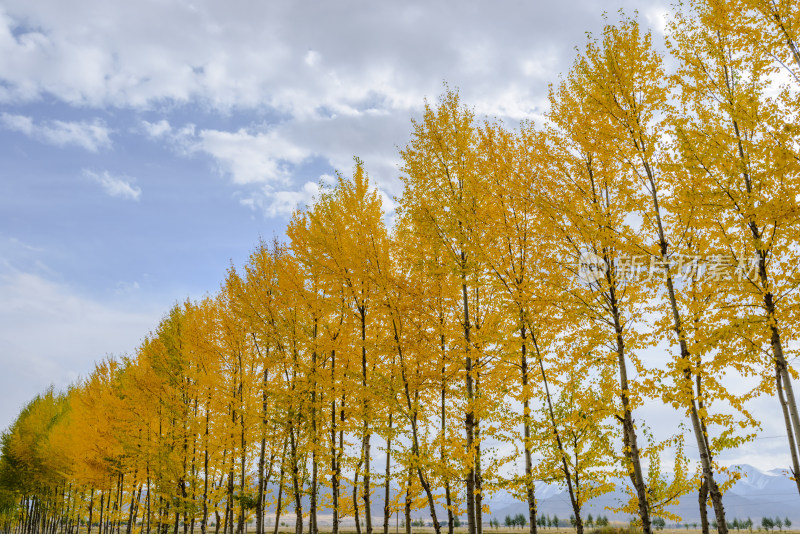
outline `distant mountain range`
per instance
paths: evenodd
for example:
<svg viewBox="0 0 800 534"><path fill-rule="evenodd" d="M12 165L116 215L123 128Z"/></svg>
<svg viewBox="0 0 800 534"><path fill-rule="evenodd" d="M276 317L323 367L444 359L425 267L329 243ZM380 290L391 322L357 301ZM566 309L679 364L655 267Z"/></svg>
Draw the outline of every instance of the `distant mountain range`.
<svg viewBox="0 0 800 534"><path fill-rule="evenodd" d="M755 526L760 525L760 521L763 516L789 518L795 526L800 526L800 495L795 484L783 470L762 471L750 465L735 466L742 472L742 478L729 489L722 498L728 520L752 518ZM566 519L573 513L568 494L565 489L550 485L541 484L537 489L538 508L541 513ZM604 515L613 521L628 521L631 515L611 513L606 507L617 507L626 498L621 489L591 501L584 508L584 515ZM503 495L497 494L490 502L493 516L503 519L505 515L515 515L519 513L527 513L527 505L518 501L508 494ZM697 492L683 496L678 504L669 508L673 512L682 517L684 523L700 522L699 504ZM709 520L714 517L713 510L708 508Z"/></svg>
<svg viewBox="0 0 800 534"><path fill-rule="evenodd" d="M722 497L728 520L752 518L755 527L759 526L763 516L789 518L795 530L800 524L800 495L795 484L783 470L762 471L750 465L736 466L744 476ZM566 519L573 514L568 493L565 488L539 482L536 486L536 495L539 513ZM484 502L490 507L491 514L484 514L484 523L495 517L502 522L506 516L514 516L521 513L527 516L527 505L503 490L487 497ZM617 507L626 497L622 490L617 490L589 502L583 508L583 516L607 516L609 520L627 522L632 515L611 512L608 508ZM671 511L683 518L682 523L699 523L699 505L697 492L683 496L677 505L670 507ZM373 523L380 526L383 521L383 486L375 487L372 506ZM295 520L290 501L285 501L289 507L283 511L281 520L290 523ZM430 518L425 508L413 512L411 517L428 522ZM441 521L446 519L446 512L439 505L436 512ZM327 512L320 516L320 525L330 522ZM343 520L343 525L352 524L352 516ZM713 510L708 507L709 521L714 517ZM304 511L309 510L307 497L304 501ZM349 495L352 490L344 486L343 491ZM398 519L393 515L391 525ZM392 497L396 496L396 490L392 489ZM321 501L326 498L324 489ZM269 514L268 522L274 516ZM466 521L462 514L461 520Z"/></svg>

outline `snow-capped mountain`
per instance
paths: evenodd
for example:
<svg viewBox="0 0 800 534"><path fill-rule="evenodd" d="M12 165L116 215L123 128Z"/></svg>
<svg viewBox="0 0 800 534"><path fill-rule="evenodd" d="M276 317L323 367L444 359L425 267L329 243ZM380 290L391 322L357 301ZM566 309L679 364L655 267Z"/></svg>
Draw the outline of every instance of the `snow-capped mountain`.
<svg viewBox="0 0 800 534"><path fill-rule="evenodd" d="M750 465L741 465L733 467L744 475L728 491L723 498L727 517L731 522L734 518L743 519L751 518L757 526L763 516L788 518L796 525L800 525L800 495L794 482L790 479L787 471L779 469L764 471ZM552 484L536 483L536 496L540 513L552 516L557 515L563 519L573 514L567 489ZM589 502L583 507L583 515L606 515L613 521L627 521L631 517L627 514L617 514L607 509L619 506L627 498L622 490L623 482L618 480L617 490ZM526 505L507 493L502 492L486 498L491 508L491 516L502 519L506 515L526 514ZM683 497L678 504L672 506L669 510L683 518L683 522L691 524L700 520L698 496L695 492ZM713 510L708 508L709 519L714 517Z"/></svg>
<svg viewBox="0 0 800 534"><path fill-rule="evenodd" d="M744 464L745 465L736 466L743 476L729 491L738 495L759 497L774 494L793 494L798 495L797 487L794 481L789 478L789 474L787 470L779 469L775 469L768 471L763 471L750 465Z"/></svg>

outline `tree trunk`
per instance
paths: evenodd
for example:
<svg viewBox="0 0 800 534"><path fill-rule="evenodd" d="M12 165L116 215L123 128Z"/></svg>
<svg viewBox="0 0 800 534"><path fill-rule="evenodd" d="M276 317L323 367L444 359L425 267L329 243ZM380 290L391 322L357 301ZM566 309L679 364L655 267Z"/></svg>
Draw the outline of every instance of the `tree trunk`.
<svg viewBox="0 0 800 534"><path fill-rule="evenodd" d="M785 395L785 400L781 402L784 412L788 411L792 429L787 427L787 432L790 436L790 447L794 443L791 452L792 456L797 455L800 444L800 422L791 379L783 351L776 310L772 293L768 290L764 296L764 304L770 332L770 342L776 366L776 372L780 375ZM759 251L759 264L760 276L763 288L769 288L766 270L766 262L761 251Z"/></svg>
<svg viewBox="0 0 800 534"><path fill-rule="evenodd" d="M282 503L283 489L285 473L283 461L283 456L281 459L281 466L279 480L278 491L278 495L276 505L276 512L274 528L273 534L278 534L280 522L280 518L282 509ZM285 446L284 451L285 453Z"/></svg>
<svg viewBox="0 0 800 534"><path fill-rule="evenodd" d="M792 474L799 493L800 491L800 463L798 459L797 445L794 439L788 407L784 397L781 372L776 370L776 382L778 398L781 405L788 437L790 448L792 463Z"/></svg>
<svg viewBox="0 0 800 534"><path fill-rule="evenodd" d="M203 514L201 524L201 534L206 534L208 525L208 491L209 461L209 415L211 399L210 389L206 398L205 422L204 437L204 471L203 476L204 480L203 484Z"/></svg>
<svg viewBox="0 0 800 534"><path fill-rule="evenodd" d="M545 392L545 397L553 433L561 458L562 469L567 486L570 501L577 518L580 514L579 497L577 494L577 488L573 486L573 473L570 469L567 460L567 456L557 424L553 406L546 372L543 364L544 360L538 345L535 335L531 335L531 339L535 349ZM577 480L577 472L574 473Z"/></svg>
<svg viewBox="0 0 800 534"><path fill-rule="evenodd" d="M346 415L345 411L346 401L346 391L343 390L340 402L339 421L339 445L336 452L337 462L337 467L339 474L339 481L341 486L341 468L343 461L345 447L344 438L344 434ZM357 501L356 499L354 508L357 512Z"/></svg>
<svg viewBox="0 0 800 534"><path fill-rule="evenodd" d="M233 455L231 455L231 466L228 474L226 487L227 489L227 494L223 532L225 534L233 534L233 516L234 504L233 500L234 490L233 468L234 462Z"/></svg>
<svg viewBox="0 0 800 534"><path fill-rule="evenodd" d="M523 315L520 313L521 362L521 376L523 395L523 431L524 447L525 479L526 497L528 508L529 534L537 534L537 515L535 495L535 489L532 472L531 439L530 411L528 366L527 357L527 334Z"/></svg>
<svg viewBox="0 0 800 534"><path fill-rule="evenodd" d="M370 446L370 436L368 403L365 395L364 404L363 441L362 445L364 461L363 492L363 496L365 511L365 516L366 534L373 534L372 529L370 484L370 465L371 461ZM363 305L360 307L361 323L362 357L362 386L365 394L367 390L367 366L366 343L366 309Z"/></svg>
<svg viewBox="0 0 800 534"><path fill-rule="evenodd" d="M302 506L301 485L297 453L297 447L293 426L290 430L290 445L292 476L292 487L294 500L295 514L295 534L303 534L303 519Z"/></svg>
<svg viewBox="0 0 800 534"><path fill-rule="evenodd" d="M467 287L465 279L462 283L462 292L465 347L465 360L467 404L465 415L466 453L466 491L468 522L468 534L477 534L475 499L475 490L474 441L474 392L472 371L473 367L471 352L469 309ZM462 269L466 269L466 254L461 251ZM466 275L462 274L462 280Z"/></svg>
<svg viewBox="0 0 800 534"><path fill-rule="evenodd" d="M446 433L446 364L444 360L445 356L445 337L443 333L441 336L441 345L443 360L441 375L441 413L440 417L441 421L441 441L440 455L442 466L446 468L447 464L445 451ZM449 477L446 470L444 476L445 498L448 522L448 534L454 534L454 517L452 509L452 498ZM443 318L441 318L442 324L443 327Z"/></svg>
<svg viewBox="0 0 800 534"><path fill-rule="evenodd" d="M690 384L689 391L693 391L691 364L691 355L687 343L668 262L669 246L664 231L660 214L658 191L654 174L650 165L643 155L643 163L650 189L659 246L661 257L665 264L664 269L667 292L672 313L673 327L679 344L681 358L684 368L684 377ZM711 465L707 439L703 434L694 396L692 394L688 407L698 449L704 476L708 483L708 487L719 526L719 534L727 534L727 528L721 494L714 479L713 466Z"/></svg>
<svg viewBox="0 0 800 534"><path fill-rule="evenodd" d="M703 430L693 393L689 404L691 420L703 471L703 476L706 481L707 489L710 494L718 525L719 534L727 534L727 527L721 493L715 481L707 439ZM673 285L672 277L668 265L665 269L667 288L673 315L674 329L678 337L682 361L684 366L684 380L688 381L689 390L694 392L694 387L690 362L691 355L685 337ZM666 258L667 245L662 235L661 250L664 258ZM658 214L656 217L660 225L660 220Z"/></svg>
<svg viewBox="0 0 800 534"><path fill-rule="evenodd" d="M261 436L259 452L258 469L258 494L256 500L256 534L263 534L264 524L264 496L266 489L266 483L264 478L266 450L267 407L268 409L267 395L268 373L265 360L265 365L262 384L262 407Z"/></svg>
<svg viewBox="0 0 800 534"><path fill-rule="evenodd" d="M390 411L388 421L388 430L385 467L384 512L383 534L389 534L389 523L391 515L390 502L391 461L392 431L392 414Z"/></svg>
<svg viewBox="0 0 800 534"><path fill-rule="evenodd" d="M134 486L129 507L129 515L126 530L126 534L131 534L132 530L133 523L135 519L134 517L135 505L137 492Z"/></svg>
<svg viewBox="0 0 800 534"><path fill-rule="evenodd" d="M152 515L151 506L151 492L149 470L149 462L147 465L147 476L146 483L147 487L146 508L146 512L147 516L146 521L147 534L151 534L151 519Z"/></svg>
<svg viewBox="0 0 800 534"><path fill-rule="evenodd" d="M407 482L407 486L404 506L405 526L405 534L411 534L411 508L412 500L411 493L412 473L411 469L409 469Z"/></svg>
<svg viewBox="0 0 800 534"><path fill-rule="evenodd" d="M238 390L240 406L240 413L239 417L240 427L240 488L240 498L239 515L237 523L237 534L244 534L245 511L245 503L244 499L245 495L246 461L246 444L245 411L243 386L244 376L243 378L244 371L241 350L238 353L239 379Z"/></svg>
<svg viewBox="0 0 800 534"><path fill-rule="evenodd" d="M357 534L361 534L361 527L359 511L358 500L358 480L360 473L361 460L360 458L354 473L353 486L353 494L354 516L355 528Z"/></svg>
<svg viewBox="0 0 800 534"><path fill-rule="evenodd" d="M800 446L800 420L793 390L791 379L783 352L774 297L771 290L766 264L766 252L763 245L763 235L756 222L750 215L739 213L750 218L748 225L758 260L758 275L763 295L764 308L770 335L770 342L776 366L777 373L781 375L786 396L785 409L781 406L785 414L787 408L793 429L787 427L787 434L795 434L789 438L792 456L796 455ZM752 195L753 191L748 165L748 160L745 154L742 138L737 120L732 117L732 123L737 140L738 156L744 166L742 176L747 193ZM792 51L795 59L800 67L800 58L793 40L788 38L787 43ZM726 82L730 88L730 80L726 68ZM779 24L783 32L787 31ZM791 447L792 440L796 446Z"/></svg>
<svg viewBox="0 0 800 534"><path fill-rule="evenodd" d="M480 422L480 421L476 416L475 423L475 506L476 526L477 534L483 534L482 509L482 483L481 460ZM476 387L479 381L476 378Z"/></svg>
<svg viewBox="0 0 800 534"><path fill-rule="evenodd" d="M318 322L315 316L314 322L312 342L313 346L311 368L310 372L311 376L311 467L312 471L311 476L311 483L309 529L309 534L318 534L317 500L318 488L318 471L317 448L318 435L317 426L317 359L316 341L318 334Z"/></svg>
<svg viewBox="0 0 800 534"><path fill-rule="evenodd" d="M392 322L397 353L400 363L401 377L403 384L403 389L412 430L412 454L416 465L416 469L420 483L426 494L433 526L436 534L440 534L440 524L436 515L435 506L435 501L429 484L420 466L420 451L418 435L418 405L419 397L417 391L413 400L411 394L408 381L402 348L400 342L399 333L396 320L393 317Z"/></svg>
<svg viewBox="0 0 800 534"><path fill-rule="evenodd" d="M616 339L620 387L620 396L623 409L623 415L622 419L624 452L630 463L629 476L637 494L640 517L644 534L652 534L652 530L648 498L642 470L635 428L629 404L629 389L622 324L621 317L616 296L616 287L611 269L612 264L607 254L603 254L606 267L606 280L609 286L608 295L613 317Z"/></svg>
<svg viewBox="0 0 800 534"><path fill-rule="evenodd" d="M339 534L339 502L340 480L340 473L338 460L336 439L337 433L337 416L335 378L335 371L336 353L334 348L331 352L331 418L330 435L331 443L330 447L331 465L331 483L332 505L332 534Z"/></svg>
<svg viewBox="0 0 800 534"><path fill-rule="evenodd" d="M87 534L91 534L92 530L93 510L94 499L94 495L95 489L92 487L90 491L89 505L88 510ZM148 534L149 534L149 525L148 527Z"/></svg>
<svg viewBox="0 0 800 534"><path fill-rule="evenodd" d="M104 534L104 511L105 495L105 491L101 490L100 502L99 519L98 529L100 534Z"/></svg>
<svg viewBox="0 0 800 534"><path fill-rule="evenodd" d="M121 522L121 508L123 496L123 489L124 475L120 474L118 478L118 488L113 509L114 515L112 521L111 530L112 534L116 528L118 534L119 534L119 526Z"/></svg>

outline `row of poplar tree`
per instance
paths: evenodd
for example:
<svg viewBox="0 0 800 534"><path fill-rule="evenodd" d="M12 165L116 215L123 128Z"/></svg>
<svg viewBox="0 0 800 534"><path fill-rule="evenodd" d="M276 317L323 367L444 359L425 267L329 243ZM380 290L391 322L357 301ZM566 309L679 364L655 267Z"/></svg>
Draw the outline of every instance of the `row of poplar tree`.
<svg viewBox="0 0 800 534"><path fill-rule="evenodd" d="M800 423L792 384L798 336L800 149L797 138L800 107L800 4L787 0L694 0L672 12L666 31L666 52L660 54L635 19L623 18L587 42L571 69L551 90L545 121L509 129L497 120L478 120L450 89L414 123L410 143L401 151L403 192L388 229L380 199L360 161L290 221L285 241L259 245L243 267L231 268L217 295L175 306L131 357L105 360L66 393L46 392L32 401L3 436L0 466L0 515L5 532L186 532L242 533L253 519L257 534L293 513L296 533L320 531L319 517L336 534L346 517L359 533L388 532L392 514L403 514L409 530L413 511L429 514L435 532L453 532L455 516L466 513L467 534L482 534L487 494L506 489L528 503L530 534L537 532L535 481L557 481L567 489L579 534L583 532L582 506L621 481L629 498L619 510L636 515L645 533L651 534L654 519L677 519L667 507L693 492L707 530L706 503L711 502L719 532L727 533L723 493L735 478L714 460L751 439L760 425L747 403L758 395L775 396L774 411L760 416L785 421L792 473L799 474ZM645 402L661 402L686 418L670 439L655 439L635 414ZM659 472L664 452L674 458L674 473ZM373 524L373 505L383 503L382 525ZM684 453L684 434L698 454L692 461Z"/></svg>

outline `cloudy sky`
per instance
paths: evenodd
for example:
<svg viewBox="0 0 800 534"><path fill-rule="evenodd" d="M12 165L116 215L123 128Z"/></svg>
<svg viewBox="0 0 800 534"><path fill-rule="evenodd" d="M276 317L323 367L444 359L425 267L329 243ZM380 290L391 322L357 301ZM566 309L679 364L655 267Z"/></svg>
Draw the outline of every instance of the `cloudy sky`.
<svg viewBox="0 0 800 534"><path fill-rule="evenodd" d="M480 114L503 118L509 125L542 113L548 84L567 70L587 31L598 31L603 23L602 9L638 11L641 20L659 32L665 8L655 0L615 0L614 5L593 0L460 2L341 2L142 0L136 2L109 0L0 0L0 396L0 428L8 426L26 400L50 384L62 388L90 370L94 361L107 355L130 354L173 302L215 292L231 262L241 265L260 237L281 236L290 212L313 197L317 183L337 170L350 171L354 154L362 158L388 201L398 193L398 149L408 142L411 118L419 116L425 98L436 99L446 80ZM785 464L780 419L765 417L764 439L728 458L770 468ZM777 414L775 401L766 399L764 413Z"/></svg>

